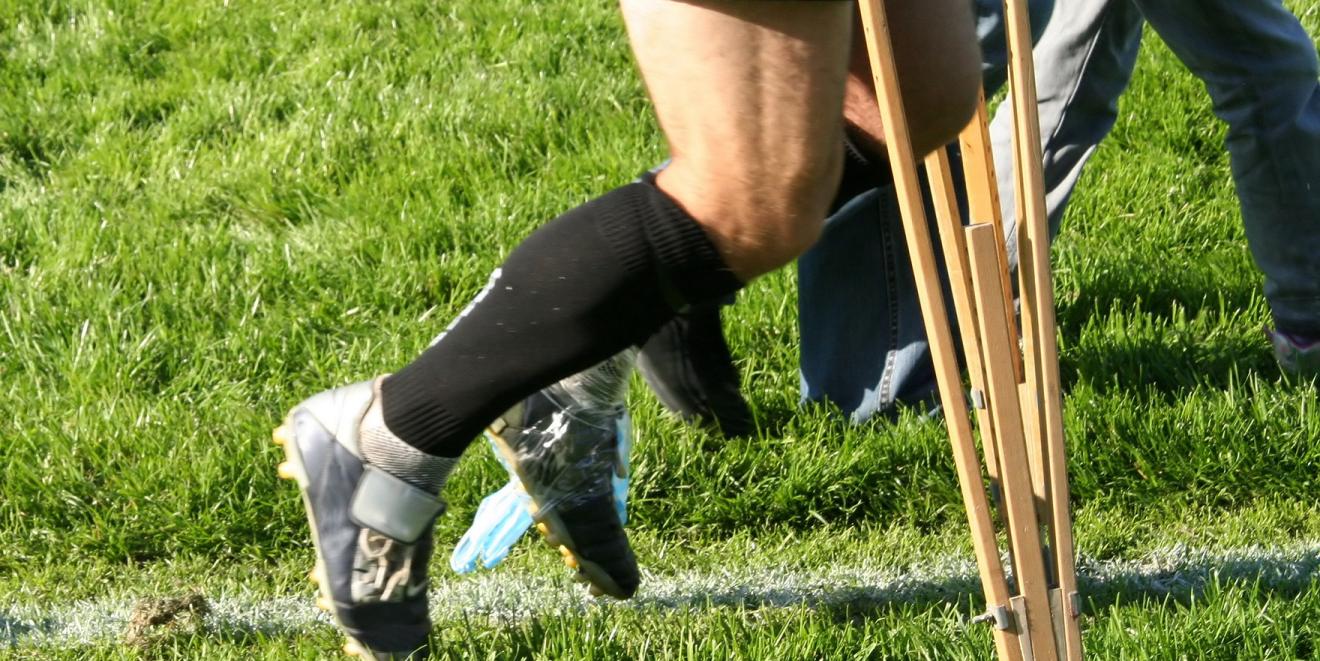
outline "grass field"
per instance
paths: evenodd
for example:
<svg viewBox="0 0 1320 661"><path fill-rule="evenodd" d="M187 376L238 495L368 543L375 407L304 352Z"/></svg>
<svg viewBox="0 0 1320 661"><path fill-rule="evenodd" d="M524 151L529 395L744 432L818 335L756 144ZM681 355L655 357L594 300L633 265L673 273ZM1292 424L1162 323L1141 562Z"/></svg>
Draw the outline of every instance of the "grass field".
<svg viewBox="0 0 1320 661"><path fill-rule="evenodd" d="M312 604L310 546L293 486L277 481L270 430L288 407L310 393L402 366L475 294L502 255L535 225L658 162L663 150L609 3L496 0L331 2L18 0L0 5L0 659L325 658L341 640ZM1152 33L1114 133L1094 157L1054 250L1060 341L1087 649L1095 659L1308 659L1320 656L1320 413L1314 388L1283 382L1259 329L1269 318L1247 250L1217 123L1203 91ZM635 603L594 604L574 588L554 552L525 540L497 573L459 579L436 563L434 643L440 652L462 658L989 658L989 629L967 623L982 602L943 426L915 417L849 428L825 408L797 408L795 293L791 271L756 283L729 314L729 330L762 431L759 438L725 441L678 425L637 381L630 396L639 433L631 530L647 578ZM452 507L436 529L442 556L464 530L480 498L505 478L484 448L476 446L446 492ZM1291 1L1312 35L1320 34L1320 1ZM177 598L174 624L142 628L134 623Z"/></svg>

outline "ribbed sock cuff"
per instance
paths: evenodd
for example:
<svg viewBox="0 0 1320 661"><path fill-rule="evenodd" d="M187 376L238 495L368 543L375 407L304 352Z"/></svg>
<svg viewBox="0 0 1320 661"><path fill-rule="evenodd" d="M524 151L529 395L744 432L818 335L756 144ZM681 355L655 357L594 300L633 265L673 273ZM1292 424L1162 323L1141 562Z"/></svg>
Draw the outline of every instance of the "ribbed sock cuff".
<svg viewBox="0 0 1320 661"><path fill-rule="evenodd" d="M442 440L450 439L463 427L463 423L444 408L434 395L433 376L427 374L425 370L410 365L397 373L385 378L380 387L382 400L382 414L386 429L420 451L437 456L446 456L436 451ZM458 446L460 456L466 443Z"/></svg>
<svg viewBox="0 0 1320 661"><path fill-rule="evenodd" d="M745 284L733 273L702 226L671 198L657 187L655 174L647 172L639 183L631 184L637 205L636 211L663 287L676 295L678 301L672 301L676 312L695 305L717 304L743 288Z"/></svg>
<svg viewBox="0 0 1320 661"><path fill-rule="evenodd" d="M359 433L359 447L363 458L369 463L406 482L432 495L438 496L459 458L435 456L421 451L408 444L387 428L383 421L383 406L379 396L376 401L368 410L361 423Z"/></svg>

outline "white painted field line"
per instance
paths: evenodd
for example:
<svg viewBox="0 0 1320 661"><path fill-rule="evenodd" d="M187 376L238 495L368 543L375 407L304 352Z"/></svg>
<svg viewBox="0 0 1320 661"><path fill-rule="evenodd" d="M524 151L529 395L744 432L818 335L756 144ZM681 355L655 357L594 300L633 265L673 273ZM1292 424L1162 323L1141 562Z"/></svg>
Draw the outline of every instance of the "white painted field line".
<svg viewBox="0 0 1320 661"><path fill-rule="evenodd" d="M440 581L432 591L432 614L437 621L476 616L510 620L597 608L647 608L659 610L681 610L744 605L765 608L798 606L823 607L963 602L980 592L971 558L950 556L932 563L909 567L850 565L806 569L781 566L741 566L719 571L648 575L638 596L630 602L596 602L565 578L497 571L463 579ZM1320 539L1273 548L1199 549L1180 546L1152 552L1139 559L1096 562L1082 559L1078 566L1080 586L1087 598L1106 603L1115 596L1160 598L1193 595L1213 583L1251 582L1267 590L1303 590L1320 577ZM130 617L134 597L126 597L55 605L51 607L0 608L0 648L20 647L41 642L87 643L121 636ZM311 607L312 596L272 597L243 591L205 595L212 610L205 618L209 631L251 633L303 632L329 623L328 617Z"/></svg>

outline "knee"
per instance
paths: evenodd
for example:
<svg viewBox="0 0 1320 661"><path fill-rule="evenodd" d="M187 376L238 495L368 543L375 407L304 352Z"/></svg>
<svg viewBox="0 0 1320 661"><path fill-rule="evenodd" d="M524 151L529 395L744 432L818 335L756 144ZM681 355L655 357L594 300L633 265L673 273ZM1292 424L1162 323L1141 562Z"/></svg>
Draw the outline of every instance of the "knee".
<svg viewBox="0 0 1320 661"><path fill-rule="evenodd" d="M914 148L920 156L952 141L970 120L975 110L982 83L981 60L971 3L960 0L925 0L918 2L887 0L887 6L899 83ZM853 66L853 75L864 69L869 84L870 74L869 66ZM940 21L933 21L931 16L940 16Z"/></svg>
<svg viewBox="0 0 1320 661"><path fill-rule="evenodd" d="M926 17L918 3L890 3L896 11L890 17L892 38L901 96L914 151L919 157L952 141L970 120L976 108L982 83L981 58L968 8L961 5L950 8L947 24L933 31L928 23L917 19ZM866 45L859 27L856 31L845 94L845 113L849 121L877 145L883 144L883 123L876 102L876 93Z"/></svg>
<svg viewBox="0 0 1320 661"><path fill-rule="evenodd" d="M795 218L769 219L762 215L756 222L737 224L729 223L713 229L726 239L722 244L734 250L723 254L729 267L745 282L785 266L806 252L820 238L825 218L814 215Z"/></svg>
<svg viewBox="0 0 1320 661"><path fill-rule="evenodd" d="M761 225L765 228L759 241L765 254L766 265L764 269L766 272L790 263L811 248L819 239L822 233L825 219L826 207L822 205L808 210L802 210L791 216L786 214L780 221Z"/></svg>
<svg viewBox="0 0 1320 661"><path fill-rule="evenodd" d="M911 75L901 86L905 111L909 121L914 150L920 155L928 153L954 140L962 129L969 123L977 107L981 86L981 78L979 58L967 56L952 59L941 66L938 75L916 77Z"/></svg>
<svg viewBox="0 0 1320 661"><path fill-rule="evenodd" d="M979 75L969 78L964 71L957 76L949 75L938 85L921 85L903 82L901 86L902 101L914 153L919 158L953 141L971 119L978 103L980 84ZM883 144L883 124L875 99L875 89L870 83L856 76L850 76L845 111L848 120L873 142L875 149Z"/></svg>
<svg viewBox="0 0 1320 661"><path fill-rule="evenodd" d="M671 165L660 174L656 184L667 194L678 202L707 232L732 270L745 282L787 264L811 247L820 236L828 206L833 197L842 170L842 145L837 140L830 148L788 155L781 153L766 158L724 162L720 168L712 168L709 164L695 163L676 155Z"/></svg>
<svg viewBox="0 0 1320 661"><path fill-rule="evenodd" d="M913 148L920 154L931 152L953 140L972 119L981 91L981 51L975 42L975 34L969 21L952 21L953 25L962 25L961 40L950 41L937 59L918 59L915 54L920 52L912 46L899 52L899 86L903 96L903 110L907 113Z"/></svg>
<svg viewBox="0 0 1320 661"><path fill-rule="evenodd" d="M722 196L727 206L718 217L711 216L711 231L719 235L734 254L730 266L748 279L774 270L789 263L808 250L820 236L829 204L837 187L842 168L841 141L837 149L830 150L828 160L809 163L783 163L752 175L730 178L734 182L757 182L752 185L741 185Z"/></svg>

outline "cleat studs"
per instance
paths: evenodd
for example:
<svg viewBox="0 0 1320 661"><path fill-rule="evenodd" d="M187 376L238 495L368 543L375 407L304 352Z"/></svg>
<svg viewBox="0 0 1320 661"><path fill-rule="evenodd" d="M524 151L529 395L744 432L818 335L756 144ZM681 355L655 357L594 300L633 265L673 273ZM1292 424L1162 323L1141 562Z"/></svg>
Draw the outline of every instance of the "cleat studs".
<svg viewBox="0 0 1320 661"><path fill-rule="evenodd" d="M581 584L585 584L588 582L588 578L585 574L580 571L576 572L578 573L573 574L572 579L575 582Z"/></svg>
<svg viewBox="0 0 1320 661"><path fill-rule="evenodd" d="M342 651L347 655L362 658L367 658L366 654L366 650L350 638L343 646Z"/></svg>
<svg viewBox="0 0 1320 661"><path fill-rule="evenodd" d="M556 534L544 523L538 523L537 528L540 532L544 541L553 548L558 548L562 543Z"/></svg>
<svg viewBox="0 0 1320 661"><path fill-rule="evenodd" d="M287 435L284 427L280 427L273 432L272 439L275 445L282 447L288 443Z"/></svg>
<svg viewBox="0 0 1320 661"><path fill-rule="evenodd" d="M316 607L326 612L332 612L332 603L325 595L318 595L316 602Z"/></svg>
<svg viewBox="0 0 1320 661"><path fill-rule="evenodd" d="M577 559L571 551L567 547L560 545L558 549L566 565L572 569L578 569L579 563Z"/></svg>
<svg viewBox="0 0 1320 661"><path fill-rule="evenodd" d="M594 583L588 585L588 590L592 597L600 597L604 595L605 591Z"/></svg>
<svg viewBox="0 0 1320 661"><path fill-rule="evenodd" d="M319 584L319 572L317 568L314 568L307 573L306 577L308 581L314 584Z"/></svg>
<svg viewBox="0 0 1320 661"><path fill-rule="evenodd" d="M277 468L277 474L280 479L292 480L296 479L293 471L293 467L291 463L287 461L284 461L279 464Z"/></svg>

